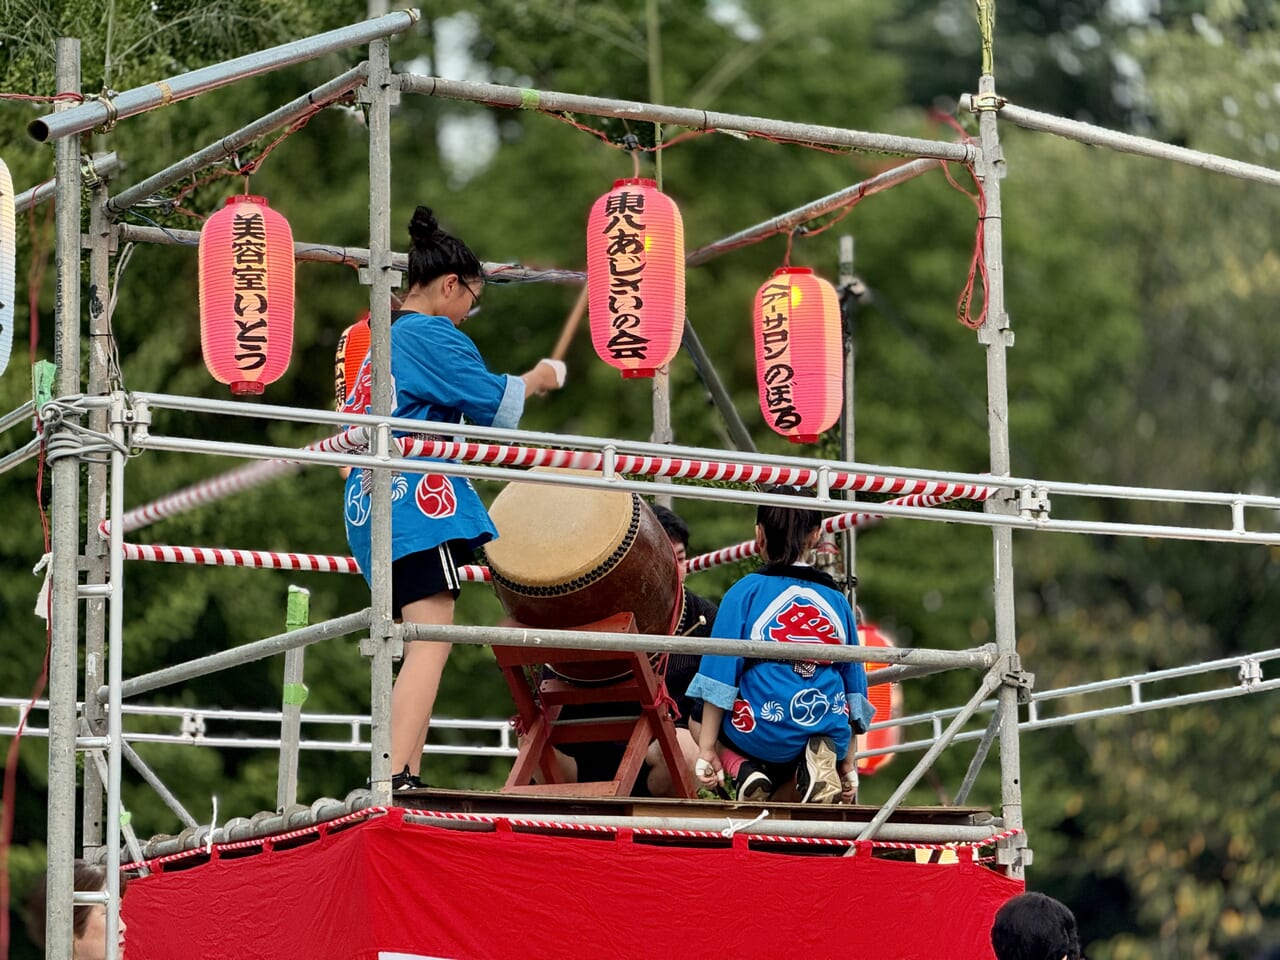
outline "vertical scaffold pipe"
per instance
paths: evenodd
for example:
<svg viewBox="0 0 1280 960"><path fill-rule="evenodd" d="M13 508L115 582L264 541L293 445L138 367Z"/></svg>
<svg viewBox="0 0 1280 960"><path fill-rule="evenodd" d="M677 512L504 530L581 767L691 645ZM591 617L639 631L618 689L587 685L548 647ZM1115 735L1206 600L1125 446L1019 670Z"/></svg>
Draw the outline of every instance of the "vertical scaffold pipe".
<svg viewBox="0 0 1280 960"><path fill-rule="evenodd" d="M78 570L79 530L79 458L65 452L52 463L51 519L49 708L46 943L49 957L72 956L73 865L75 851L77 714L76 709L79 626ZM62 398L80 393L80 237L81 221L80 146L77 137L58 142L56 153L56 253L55 336L56 394ZM56 92L80 91L80 45L77 39L61 38L56 41Z"/></svg>
<svg viewBox="0 0 1280 960"><path fill-rule="evenodd" d="M1006 478L1011 471L1006 351L1013 341L1004 299L1002 245L1002 218L1000 180L1006 172L998 133L994 76L987 72L980 78L979 119L981 154L976 166L985 194L985 221L983 225L983 252L987 270L985 296L986 319L978 333L979 341L985 344L988 388L988 417L991 475ZM1007 680L999 687L1000 723L1001 810L1005 828L1019 830L1023 827L1018 719L1018 688ZM1016 669L1017 660L1011 528L1006 526L993 527L993 558L995 638L999 655L1005 658L1011 669ZM1026 875L1022 847L1014 846L1014 855L1002 864L1010 876L1021 880ZM987 512L1008 512L1010 506L1003 498L994 497L987 501ZM1025 835L1017 834L1020 843Z"/></svg>
<svg viewBox="0 0 1280 960"><path fill-rule="evenodd" d="M372 391L374 414L389 418L394 406L390 359L390 305L392 289L390 217L391 165L390 108L394 94L387 39L370 43L366 90L368 106L370 185L370 256L367 274L370 292ZM371 526L371 616L370 620L371 670L371 788L378 803L390 802L391 754L391 691L393 662L399 641L394 632L391 614L391 476L388 470L373 471ZM371 451L380 456L388 455L390 432L380 426L372 438Z"/></svg>
<svg viewBox="0 0 1280 960"><path fill-rule="evenodd" d="M110 225L104 210L108 192L105 180L99 177L92 188L86 245L89 258L89 345L88 394L95 397L107 395L110 363ZM94 695L103 682L106 623L106 601L100 597L88 598L85 607L85 635L84 718L91 737L104 734L105 720L103 706ZM107 542L98 532L100 523L106 519L110 464L95 459L87 466L87 522L84 548L87 565L85 582L100 585L108 582ZM83 802L81 814L82 843L86 859L96 860L103 841L103 784L96 764L85 763L83 779ZM89 412L89 428L96 433L105 434L109 427L109 409L96 407Z"/></svg>

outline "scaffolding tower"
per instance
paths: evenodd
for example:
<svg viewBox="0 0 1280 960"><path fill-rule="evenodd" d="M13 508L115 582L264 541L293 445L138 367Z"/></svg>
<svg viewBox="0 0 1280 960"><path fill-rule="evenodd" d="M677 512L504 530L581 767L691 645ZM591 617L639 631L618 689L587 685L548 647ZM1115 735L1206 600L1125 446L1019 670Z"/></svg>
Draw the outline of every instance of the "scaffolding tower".
<svg viewBox="0 0 1280 960"><path fill-rule="evenodd" d="M125 832L136 860L187 845L259 835L293 825L288 816L202 829L129 747L122 725L127 699L160 687L339 636L358 635L371 664L370 749L372 804L390 800L389 709L393 662L405 640L658 651L730 652L726 641L508 628L395 624L391 618L391 472L414 469L413 457L446 451L393 437L393 431L422 430L422 422L394 419L389 349L392 278L405 262L392 248L390 228L390 111L404 93L464 100L502 107L561 111L904 155L918 159L689 253L688 264L701 264L747 239L780 233L823 213L952 161L972 166L985 191L986 320L976 332L986 358L989 472L966 474L861 464L851 458L829 461L455 425L441 428L470 442L447 448L454 461L432 465L441 473L502 482L524 476L493 451L526 450L523 466L545 457L582 457L597 465L599 478L547 477L547 482L756 504L796 502L786 495L725 490L700 477L786 477L817 492L817 508L835 517L852 515L842 494L890 481L921 493L959 486L984 491L982 512L943 511L936 500L904 500L875 505L876 514L989 526L993 545L994 642L967 650L835 649L830 659L889 662L875 682L901 680L949 669L977 670L978 684L966 705L926 716L934 733L916 745L924 754L871 819L803 827L840 836L979 840L997 837L1000 869L1019 879L1032 858L1023 828L1019 741L1020 707L1032 703L1032 680L1019 661L1014 612L1013 531L1036 530L1242 543L1280 544L1280 535L1249 526L1249 511L1280 510L1280 498L1059 482L1011 475L1006 352L1014 342L1003 287L1000 118L1031 129L1276 186L1280 172L1038 113L1010 103L998 94L988 55L975 93L962 101L978 117L978 141L955 143L644 103L399 73L390 68L389 38L414 26L417 11L400 11L113 95L62 104L29 126L33 139L56 146L56 181L17 198L23 207L57 196L56 381L48 395L0 417L0 432L39 416L44 433L0 461L3 473L45 451L52 469L51 648L49 693L48 946L51 955L70 955L72 905L105 900L109 907L108 956L114 956L118 924L122 763L132 763L192 830L180 840L144 845ZM356 265L369 291L374 414L366 416L120 390L111 382L109 304L102 296L81 302L80 260L87 254L90 285L111 290L110 260L118 242L189 242L196 236L117 223L131 205L300 117L314 105L349 95L367 108L369 135L369 246L365 250L299 242L296 258ZM370 608L127 680L122 665L125 533L143 522L124 506L129 453L160 450L253 459L259 472L310 465L365 467L374 471ZM115 196L109 190L115 154L83 156L79 135L166 104L334 51L368 45L367 61ZM993 745L998 747L1001 786L997 816L988 823L930 828L892 825L892 813L949 742L982 737L965 782L965 795ZM165 410L306 423L340 432L304 449L164 435L152 429ZM1221 528L1083 521L1054 517L1053 498L1093 498L1207 505L1224 513ZM106 895L71 893L76 826L76 756L86 751L82 828L86 856L100 856L108 866ZM1273 652L1213 666L1240 671L1239 694L1276 687L1261 671ZM78 42L64 39L57 46L58 90L80 89ZM803 659L772 645L733 642L732 653ZM88 307L88 384L80 381L80 323ZM87 657L82 699L78 702L77 657L83 621ZM310 815L320 819L350 812L350 804L320 804ZM88 233L81 239L81 183L89 185ZM983 734L961 732L979 712L990 714ZM1145 677L1106 682L1138 690ZM672 463L714 467L682 474ZM1153 707L1135 692L1134 709ZM700 350L691 327L685 346ZM282 754L299 748L281 738ZM81 531L82 498L89 522Z"/></svg>

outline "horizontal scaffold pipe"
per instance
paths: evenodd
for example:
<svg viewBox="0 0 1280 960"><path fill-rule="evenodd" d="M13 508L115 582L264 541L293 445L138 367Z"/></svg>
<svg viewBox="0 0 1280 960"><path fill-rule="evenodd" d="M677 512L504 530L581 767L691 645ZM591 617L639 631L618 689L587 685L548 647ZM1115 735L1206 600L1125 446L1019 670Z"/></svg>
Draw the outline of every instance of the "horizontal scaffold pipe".
<svg viewBox="0 0 1280 960"><path fill-rule="evenodd" d="M771 642L608 632L586 632L571 630L516 627L436 625L406 622L396 625L396 630L404 641L422 640L477 645L492 645L522 648L671 653L695 653L790 661L813 660L814 651L803 644L779 644ZM900 648L824 645L821 656L825 662L864 662L939 666L951 669L988 669L996 660L994 644L988 644L974 649L957 651L919 648Z"/></svg>
<svg viewBox="0 0 1280 960"><path fill-rule="evenodd" d="M404 821L463 830L493 829L488 820L503 820L515 828L524 830L555 831L558 824L571 831L575 828L625 829L673 834L688 833L703 838L710 831L723 834L719 826L728 820L734 828L734 834L765 840L771 837L806 838L853 841L869 825L868 821L765 820L747 825L742 810L729 810L735 817L676 817L557 814L537 818L506 814L480 814L470 821L448 813L410 812L404 816ZM897 842L981 844L1002 834L1002 827L994 823L990 825L887 823L877 833L877 840Z"/></svg>
<svg viewBox="0 0 1280 960"><path fill-rule="evenodd" d="M363 83L367 73L367 63L361 63L330 81L321 85L252 123L162 170L108 200L106 206L109 215L116 216L141 201L214 163L231 156L240 149L268 133L297 120L319 105L331 102Z"/></svg>
<svg viewBox="0 0 1280 960"><path fill-rule="evenodd" d="M400 74L400 91L516 109L529 109L553 113L562 112L658 123L698 130L721 130L801 143L823 144L873 152L950 160L968 164L977 160L978 150L975 145L865 132L843 128L621 100L477 82L457 81L411 74Z"/></svg>
<svg viewBox="0 0 1280 960"><path fill-rule="evenodd" d="M296 261L329 263L357 267L368 266L369 252L367 248L351 247L296 241L293 246ZM117 229L120 242L134 242L197 247L200 237L200 231L120 223ZM533 269L505 263L483 262L482 267L488 282L503 283L545 278L549 271ZM408 253L392 253L392 270L408 272ZM566 282L582 282L584 275L573 271L552 271L556 279Z"/></svg>
<svg viewBox="0 0 1280 960"><path fill-rule="evenodd" d="M417 9L397 12L263 50L129 90L108 98L91 100L73 108L32 121L28 126L28 134L39 143L86 132L98 127L222 87L241 79L259 75L402 32L413 26L420 17Z"/></svg>
<svg viewBox="0 0 1280 960"><path fill-rule="evenodd" d="M1171 161L1244 180L1280 187L1280 170L1174 145L1065 118L1004 102L1000 105L999 116L1023 128L1045 132L1084 143L1142 156ZM971 103L974 95L968 95Z"/></svg>
<svg viewBox="0 0 1280 960"><path fill-rule="evenodd" d="M121 700L146 692L266 658L293 649L367 629L370 621L370 609L366 608L361 611L291 631L183 663L151 672L123 681L120 692ZM109 688L104 684L97 691L98 702L108 703Z"/></svg>
<svg viewBox="0 0 1280 960"><path fill-rule="evenodd" d="M691 266L700 265L739 247L779 234L787 232L815 218L914 178L941 166L941 161L934 159L919 159L898 166L890 170L738 232L723 239L697 248L686 255L686 265Z"/></svg>
<svg viewBox="0 0 1280 960"><path fill-rule="evenodd" d="M15 196L15 214L21 214L53 197L57 190L56 178L51 178ZM115 152L96 154L82 161L82 173L87 178L106 178L112 176L119 169L119 161Z"/></svg>
<svg viewBox="0 0 1280 960"><path fill-rule="evenodd" d="M41 438L36 437L22 447L0 458L0 475L37 456L42 442Z"/></svg>
<svg viewBox="0 0 1280 960"><path fill-rule="evenodd" d="M591 476L582 474L532 473L522 468L484 466L447 460L430 461L431 473L504 483L518 482L612 490L749 505L801 506L829 513L844 512L848 501L768 492L637 479L618 473ZM886 501L867 505L884 517L906 517L960 524L1066 533L1077 533L1244 544L1280 544L1280 532L1100 521L1055 520L1045 514L1016 515L912 506L896 506ZM264 445L161 436L151 433L133 436L133 448L259 459L278 458L282 449ZM302 450L288 454L299 461L321 465L384 469L414 473L423 471L423 459L416 458ZM1197 503L1229 504L1234 512L1246 506L1280 510L1278 498L1183 491L1180 500L1168 491L1155 491L1158 495L1147 499ZM1144 500L1143 488L1124 488L1125 494L1109 494L1097 489L1080 491L1081 495L1114 496ZM990 476L948 475L965 479L994 479ZM830 478L832 464L815 471ZM1041 484L1048 490L1073 484ZM422 430L426 421L405 421ZM351 415L352 420L373 419ZM458 425L443 425L451 431ZM954 481L944 478L938 485Z"/></svg>
<svg viewBox="0 0 1280 960"><path fill-rule="evenodd" d="M35 407L33 401L28 400L19 406L0 416L0 434L15 426L25 422L29 424L35 414Z"/></svg>

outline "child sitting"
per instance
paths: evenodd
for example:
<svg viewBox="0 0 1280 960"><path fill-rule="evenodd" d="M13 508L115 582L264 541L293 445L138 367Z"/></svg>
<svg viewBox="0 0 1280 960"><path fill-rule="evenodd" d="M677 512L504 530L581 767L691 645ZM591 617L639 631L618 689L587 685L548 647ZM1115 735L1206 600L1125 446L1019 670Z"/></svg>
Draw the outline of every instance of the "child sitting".
<svg viewBox="0 0 1280 960"><path fill-rule="evenodd" d="M865 670L861 663L834 663L818 660L776 661L707 654L687 692L704 701L696 773L701 784L712 788L728 774L736 779L738 800L761 802L794 776L799 801L809 803L854 802L857 784L851 732L865 733L875 711L868 700ZM831 578L803 562L821 537L821 514L815 510L762 505L757 511L756 544L767 566L737 582L724 596L712 630L712 637L810 644L858 644L852 607Z"/></svg>

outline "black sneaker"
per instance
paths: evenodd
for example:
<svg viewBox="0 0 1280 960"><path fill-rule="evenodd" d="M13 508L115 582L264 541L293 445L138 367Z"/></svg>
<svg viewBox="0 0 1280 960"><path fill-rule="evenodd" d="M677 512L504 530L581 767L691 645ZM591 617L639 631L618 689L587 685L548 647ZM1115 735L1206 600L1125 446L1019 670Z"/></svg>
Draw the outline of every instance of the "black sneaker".
<svg viewBox="0 0 1280 960"><path fill-rule="evenodd" d="M761 770L749 761L743 761L737 776L737 800L741 802L764 802L768 800L774 789L774 785L770 778Z"/></svg>
<svg viewBox="0 0 1280 960"><path fill-rule="evenodd" d="M391 781L391 789L393 793L408 790L419 790L427 788L427 784L416 775L410 773L408 765L406 765L402 771L393 775Z"/></svg>
<svg viewBox="0 0 1280 960"><path fill-rule="evenodd" d="M834 742L827 736L810 737L798 768L796 787L799 803L831 804L839 801L842 791Z"/></svg>

